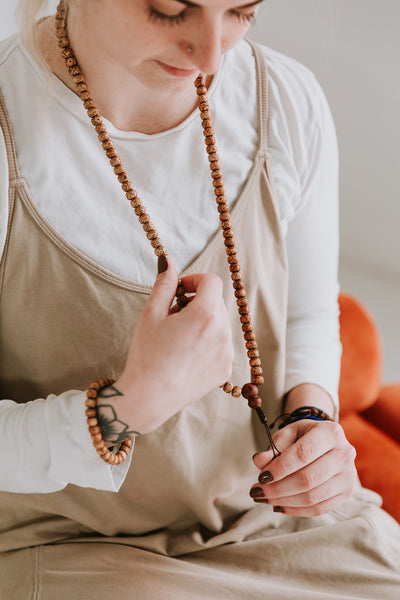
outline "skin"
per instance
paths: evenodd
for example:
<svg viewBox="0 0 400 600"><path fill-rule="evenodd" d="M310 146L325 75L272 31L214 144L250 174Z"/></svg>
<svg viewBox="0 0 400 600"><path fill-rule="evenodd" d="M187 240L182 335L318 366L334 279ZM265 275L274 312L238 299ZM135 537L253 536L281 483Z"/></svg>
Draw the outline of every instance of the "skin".
<svg viewBox="0 0 400 600"><path fill-rule="evenodd" d="M176 0L73 0L70 5L69 32L71 43L100 112L118 128L152 134L177 126L196 108L197 99L193 84L198 72L205 74L209 86L224 54L245 35L259 5L244 7L238 0L197 0L195 7ZM180 313L171 308L179 277L170 259L168 269L157 277L154 288L135 328L125 368L112 389L108 388L99 398L99 416L108 420L103 433L110 445L120 442L121 429L134 435L152 432L179 410L201 398L230 378L233 356L229 322L222 294L222 281L212 274L194 274L182 279L186 292L194 295L191 301ZM253 459L261 474L268 470L273 480L266 484L255 483L252 489L258 488L264 502L279 507L287 514L312 516L333 510L352 494L356 479L354 463L355 452L338 423L303 420L288 426L274 435L274 440L282 454L272 461L272 452L260 452ZM305 405L317 406L333 416L334 406L329 394L317 385L306 383L296 387L286 395L286 412ZM65 84L73 89L54 36L54 23L50 19L43 22L39 32L41 45L51 69ZM176 77L159 64L192 71L187 77ZM174 20L168 21L149 15L150 8ZM120 430L112 434L112 427Z"/></svg>

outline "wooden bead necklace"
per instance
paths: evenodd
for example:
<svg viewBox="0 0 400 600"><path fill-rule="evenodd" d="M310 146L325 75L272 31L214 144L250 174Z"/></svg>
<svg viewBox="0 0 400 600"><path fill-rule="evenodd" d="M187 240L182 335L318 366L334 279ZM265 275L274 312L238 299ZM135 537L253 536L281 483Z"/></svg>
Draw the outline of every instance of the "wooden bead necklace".
<svg viewBox="0 0 400 600"><path fill-rule="evenodd" d="M270 428L262 408L262 401L259 395L258 386L264 383L263 372L244 285L241 274L230 216L215 139L204 76L200 74L195 81L203 130L222 232L232 281L251 372L251 382L241 387L227 382L221 386L224 391L236 398L243 396L248 402L249 407L254 410L266 430L269 444L275 457L280 454L272 439ZM88 89L87 83L71 47L67 29L67 10L62 0L59 1L55 18L56 31L63 58L69 73L105 152L127 198L135 212L152 246L157 257L167 254L155 228L128 176L106 129L100 114ZM179 308L182 308L189 302L180 279L175 296Z"/></svg>

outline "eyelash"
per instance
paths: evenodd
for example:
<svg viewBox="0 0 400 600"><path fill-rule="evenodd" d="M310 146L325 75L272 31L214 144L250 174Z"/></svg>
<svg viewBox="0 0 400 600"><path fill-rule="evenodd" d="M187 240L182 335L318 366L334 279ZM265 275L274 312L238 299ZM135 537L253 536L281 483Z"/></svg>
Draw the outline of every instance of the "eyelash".
<svg viewBox="0 0 400 600"><path fill-rule="evenodd" d="M185 21L187 15L185 10L177 15L173 16L164 15L152 7L149 7L148 11L149 15L149 20L153 22L168 25L178 25ZM242 13L232 10L231 13L232 16L237 18L241 22L248 24L255 24L255 13L246 14Z"/></svg>

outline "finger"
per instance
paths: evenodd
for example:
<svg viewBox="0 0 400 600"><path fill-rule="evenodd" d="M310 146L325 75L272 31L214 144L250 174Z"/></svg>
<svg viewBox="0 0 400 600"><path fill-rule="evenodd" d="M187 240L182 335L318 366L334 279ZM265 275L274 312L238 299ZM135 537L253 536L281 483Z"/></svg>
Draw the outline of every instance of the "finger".
<svg viewBox="0 0 400 600"><path fill-rule="evenodd" d="M166 257L168 266L166 270L157 275L153 288L145 307L145 313L148 318L149 314L155 320L160 320L168 316L171 305L175 296L178 280L178 275L174 265L169 257Z"/></svg>
<svg viewBox="0 0 400 600"><path fill-rule="evenodd" d="M274 512L281 513L286 515L307 517L318 516L329 513L336 509L348 499L347 495L339 494L313 506L306 506L296 507L276 505L273 507Z"/></svg>
<svg viewBox="0 0 400 600"><path fill-rule="evenodd" d="M291 495L274 495L268 487L266 498L271 505L276 505L290 507L308 507L316 505L338 495L351 492L353 487L344 474L340 473L319 485L311 489L304 492Z"/></svg>
<svg viewBox="0 0 400 600"><path fill-rule="evenodd" d="M304 433L299 439L284 450L281 453L275 460L268 464L269 481L278 481L302 469L316 460L334 448L338 442L339 431L337 430L338 424L331 422L326 421L318 423L318 426L311 425L309 430ZM297 423L286 427L285 429L291 428L295 431ZM259 481L264 484L262 472L259 477Z"/></svg>
<svg viewBox="0 0 400 600"><path fill-rule="evenodd" d="M282 453L285 450L295 443L297 439L297 432L292 428L288 427L284 429L275 433L272 437L275 444ZM266 450L258 453L253 456L253 461L256 467L260 469L260 470L264 470L274 458L273 450Z"/></svg>
<svg viewBox="0 0 400 600"><path fill-rule="evenodd" d="M272 499L295 495L312 490L334 477L339 473L343 471L343 462L336 452L332 450L302 469L280 480L266 484L260 485L265 495ZM345 472L349 472L348 468Z"/></svg>
<svg viewBox="0 0 400 600"><path fill-rule="evenodd" d="M169 315L172 315L180 312L180 311L184 309L176 303L170 308L169 313ZM194 298L194 296L189 296L191 297L187 297L188 305Z"/></svg>
<svg viewBox="0 0 400 600"><path fill-rule="evenodd" d="M205 273L195 273L183 277L181 281L186 293L192 294L196 294L195 298L202 302L215 302L216 297L222 297L223 285L222 280L217 275Z"/></svg>

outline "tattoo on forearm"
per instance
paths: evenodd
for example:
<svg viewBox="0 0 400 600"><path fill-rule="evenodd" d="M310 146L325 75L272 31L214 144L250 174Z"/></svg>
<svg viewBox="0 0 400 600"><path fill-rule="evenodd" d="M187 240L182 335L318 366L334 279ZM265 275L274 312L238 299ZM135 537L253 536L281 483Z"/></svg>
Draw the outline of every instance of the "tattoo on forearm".
<svg viewBox="0 0 400 600"><path fill-rule="evenodd" d="M111 444L119 444L127 439L136 435L140 435L140 432L129 429L129 425L118 419L118 416L114 406L110 404L102 404L97 406L97 414L98 424L104 441ZM111 385L101 390L98 395L99 398L115 398L123 395L115 386Z"/></svg>

